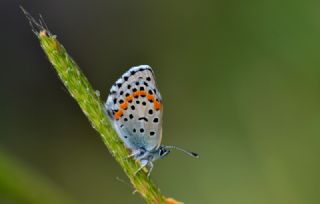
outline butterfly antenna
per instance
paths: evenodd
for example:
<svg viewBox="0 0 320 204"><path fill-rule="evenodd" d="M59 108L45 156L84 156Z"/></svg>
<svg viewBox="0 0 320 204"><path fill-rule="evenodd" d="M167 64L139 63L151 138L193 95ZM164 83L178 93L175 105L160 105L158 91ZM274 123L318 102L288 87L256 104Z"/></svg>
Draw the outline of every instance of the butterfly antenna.
<svg viewBox="0 0 320 204"><path fill-rule="evenodd" d="M199 155L196 153L189 151L183 149L175 146L165 146L166 148L171 149L175 149L181 151L190 156L195 158L199 158Z"/></svg>

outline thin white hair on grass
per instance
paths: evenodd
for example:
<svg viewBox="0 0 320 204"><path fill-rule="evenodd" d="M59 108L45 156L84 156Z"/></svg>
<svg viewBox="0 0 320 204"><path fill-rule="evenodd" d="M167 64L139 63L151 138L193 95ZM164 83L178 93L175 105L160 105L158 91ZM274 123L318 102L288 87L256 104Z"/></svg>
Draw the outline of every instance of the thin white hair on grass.
<svg viewBox="0 0 320 204"><path fill-rule="evenodd" d="M39 14L39 18L40 16L39 21L40 25L41 25L47 30L49 30L47 25L44 20L41 14Z"/></svg>
<svg viewBox="0 0 320 204"><path fill-rule="evenodd" d="M116 177L116 180L124 184L130 188L133 189L132 195L133 193L134 195L137 191L131 184L122 179L118 177Z"/></svg>
<svg viewBox="0 0 320 204"><path fill-rule="evenodd" d="M39 18L38 21L28 12L20 5L20 8L28 20L31 27L32 32L36 35L38 36L41 32L45 32L43 33L47 35L52 35L49 30L41 14L39 14Z"/></svg>

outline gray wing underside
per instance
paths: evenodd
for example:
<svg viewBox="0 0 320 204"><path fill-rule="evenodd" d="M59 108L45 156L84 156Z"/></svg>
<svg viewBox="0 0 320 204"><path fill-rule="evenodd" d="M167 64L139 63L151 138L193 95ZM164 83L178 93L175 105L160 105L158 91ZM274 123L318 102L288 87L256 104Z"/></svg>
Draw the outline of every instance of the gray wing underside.
<svg viewBox="0 0 320 204"><path fill-rule="evenodd" d="M144 148L147 150L152 150L160 146L162 135L162 121L163 105L158 111L154 107L154 103L150 102L147 97L134 97L132 102L128 103L127 109L123 111L123 116L117 121L112 114L119 109L120 102L125 101L126 96L130 95L136 90L143 90L151 94L161 103L161 96L156 86L154 75L151 67L144 65L140 66L134 67L122 75L122 76L112 87L105 106L109 116L119 136L124 142L127 147L134 150L135 149Z"/></svg>

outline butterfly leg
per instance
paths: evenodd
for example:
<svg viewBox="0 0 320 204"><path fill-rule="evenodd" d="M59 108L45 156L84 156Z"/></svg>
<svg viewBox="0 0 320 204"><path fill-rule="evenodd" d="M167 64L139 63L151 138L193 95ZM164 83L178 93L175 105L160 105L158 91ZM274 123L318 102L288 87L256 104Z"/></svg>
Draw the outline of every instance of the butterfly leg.
<svg viewBox="0 0 320 204"><path fill-rule="evenodd" d="M136 149L138 150L134 150L129 156L125 157L125 159L131 159L129 158L134 157L138 160L142 160L141 159L144 155L145 154L145 150L143 149Z"/></svg>
<svg viewBox="0 0 320 204"><path fill-rule="evenodd" d="M141 151L140 150L136 150L132 152L133 153L128 156L124 158L126 159L129 159L133 157L137 156L141 154Z"/></svg>
<svg viewBox="0 0 320 204"><path fill-rule="evenodd" d="M147 160L141 160L140 164L141 162L141 164L140 168L133 174L135 175L141 170L148 165L149 161Z"/></svg>
<svg viewBox="0 0 320 204"><path fill-rule="evenodd" d="M148 171L147 177L149 177L151 173L151 171L152 171L154 166L152 162L150 160L149 163L148 163L150 167Z"/></svg>

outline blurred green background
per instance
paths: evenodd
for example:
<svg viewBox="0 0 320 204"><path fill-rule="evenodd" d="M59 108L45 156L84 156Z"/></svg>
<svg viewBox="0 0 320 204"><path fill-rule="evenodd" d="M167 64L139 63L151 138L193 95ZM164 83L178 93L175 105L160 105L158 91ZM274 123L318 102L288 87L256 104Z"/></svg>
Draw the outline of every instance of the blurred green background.
<svg viewBox="0 0 320 204"><path fill-rule="evenodd" d="M34 1L0 0L0 19L1 64L0 83L0 149L27 168L33 169L35 176L44 177L46 181L78 202L83 204L128 203L138 204L145 202L137 195L132 195L133 189L115 178L127 180L122 170L110 155L98 135L91 127L76 103L67 93L47 60L18 5L22 5L33 14L41 13L49 27L83 70L95 88L101 92L102 98L106 98L110 85L132 65L148 64L153 67L165 103L163 144L175 145L198 152L201 159L194 159L177 152L156 163L152 176L165 195L171 196L186 203L239 204L320 204L320 56L320 1L297 1L279 0L263 1L201 0L197 1L167 0L94 0L90 1L76 0ZM0 204L29 203L5 192L7 188L0 186ZM0 177L11 179L1 168ZM29 191L37 195L37 190L30 187Z"/></svg>

